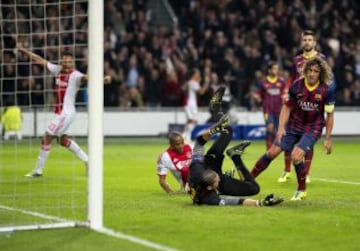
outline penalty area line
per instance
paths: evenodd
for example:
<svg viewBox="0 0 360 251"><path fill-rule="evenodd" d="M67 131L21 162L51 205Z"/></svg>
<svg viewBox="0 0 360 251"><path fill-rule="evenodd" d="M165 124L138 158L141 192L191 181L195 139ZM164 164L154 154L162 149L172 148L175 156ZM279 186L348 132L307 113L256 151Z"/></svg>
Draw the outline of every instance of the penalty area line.
<svg viewBox="0 0 360 251"><path fill-rule="evenodd" d="M322 178L312 178L312 180L321 181L321 182L336 183L342 184L355 185L360 185L360 182L345 181L341 180L330 179Z"/></svg>

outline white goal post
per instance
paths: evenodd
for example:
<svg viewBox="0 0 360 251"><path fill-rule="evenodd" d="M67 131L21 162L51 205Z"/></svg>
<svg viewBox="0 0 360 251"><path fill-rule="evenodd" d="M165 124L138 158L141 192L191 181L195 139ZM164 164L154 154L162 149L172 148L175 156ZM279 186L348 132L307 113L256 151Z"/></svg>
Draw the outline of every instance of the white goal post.
<svg viewBox="0 0 360 251"><path fill-rule="evenodd" d="M34 168L40 145L41 138L24 137L20 139L12 138L4 141L0 134L0 232L9 232L21 230L30 230L85 226L98 230L103 228L103 81L103 36L104 2L95 0L67 0L61 1L55 0L41 1L1 0L0 5L0 102L0 116L9 105L19 105L22 110L36 110L53 111L53 93L52 86L54 78L45 72L41 73L34 63L22 61L22 57L16 48L18 40L24 42L24 46L35 53L54 63L55 57L59 60L62 50L66 49L73 53L76 62L88 62L88 83L87 87L88 99L83 106L87 105L89 117L88 128L83 129L88 131L88 137L79 141L89 157L87 172L78 159L62 147L58 146L55 139L52 144L52 150L46 165L44 176L39 178L27 178L23 175ZM86 33L86 43L77 44L77 36ZM35 97L43 96L43 104L33 104ZM79 48L88 53L83 58L78 58ZM52 117L47 117L39 123L48 124ZM22 127L35 121L22 121ZM21 88L25 83L30 83L26 88ZM66 44L62 40L65 35L67 39ZM41 86L42 89L35 90L35 86ZM86 19L86 24L79 23ZM28 103L24 104L25 97ZM40 136L45 132L39 132Z"/></svg>
<svg viewBox="0 0 360 251"><path fill-rule="evenodd" d="M103 95L104 91L103 84L103 65L104 49L103 34L104 10L103 1L90 0L89 5L89 33L89 83L94 83L89 85L89 142L89 180L88 184L89 194L88 213L89 217L90 227L94 229L101 229L103 226L103 137L103 109L104 99Z"/></svg>

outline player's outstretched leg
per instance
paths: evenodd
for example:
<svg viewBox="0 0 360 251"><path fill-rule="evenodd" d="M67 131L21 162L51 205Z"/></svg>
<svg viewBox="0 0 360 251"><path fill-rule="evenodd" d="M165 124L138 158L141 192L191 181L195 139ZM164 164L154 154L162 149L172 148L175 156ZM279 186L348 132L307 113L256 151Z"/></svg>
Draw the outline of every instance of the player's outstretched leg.
<svg viewBox="0 0 360 251"><path fill-rule="evenodd" d="M243 163L240 157L244 153L246 148L252 143L248 140L244 140L239 143L239 144L232 147L226 150L226 154L232 159L236 167L235 169L231 169L229 172L230 174L231 175L227 174L233 178L234 174L236 168L236 170L240 178L240 180L253 180L252 176L250 174Z"/></svg>
<svg viewBox="0 0 360 251"><path fill-rule="evenodd" d="M251 141L247 140L243 140L245 141L242 141L237 145L226 150L226 153L230 158L235 155L239 155L241 156L244 152L247 147L251 144Z"/></svg>
<svg viewBox="0 0 360 251"><path fill-rule="evenodd" d="M230 115L226 114L222 116L219 121L212 126L209 130L210 135L213 135L219 133L223 130L228 126L229 126L229 116Z"/></svg>
<svg viewBox="0 0 360 251"><path fill-rule="evenodd" d="M211 99L209 104L210 110L215 117L215 121L218 121L221 116L223 115L222 108L222 99L225 92L225 88L224 86L220 86L213 95Z"/></svg>

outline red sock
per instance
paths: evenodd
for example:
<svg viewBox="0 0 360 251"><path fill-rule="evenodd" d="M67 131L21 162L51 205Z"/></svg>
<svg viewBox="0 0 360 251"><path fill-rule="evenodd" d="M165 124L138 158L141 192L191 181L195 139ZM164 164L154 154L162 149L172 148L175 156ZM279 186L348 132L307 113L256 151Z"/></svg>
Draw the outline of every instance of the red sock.
<svg viewBox="0 0 360 251"><path fill-rule="evenodd" d="M305 164L304 162L305 170L305 175L308 175L310 170L311 165L314 153L314 150L312 149L308 151L306 151L305 156Z"/></svg>
<svg viewBox="0 0 360 251"><path fill-rule="evenodd" d="M274 135L270 133L268 133L266 139L266 150L268 150L271 146L273 143L274 139Z"/></svg>
<svg viewBox="0 0 360 251"><path fill-rule="evenodd" d="M305 191L306 189L306 178L305 173L304 162L300 162L299 164L294 164L295 170L296 170L298 185L298 190Z"/></svg>
<svg viewBox="0 0 360 251"><path fill-rule="evenodd" d="M284 154L284 160L285 166L284 171L286 172L290 172L291 170L291 152L285 151Z"/></svg>
<svg viewBox="0 0 360 251"><path fill-rule="evenodd" d="M251 175L255 178L268 167L272 160L268 158L268 157L265 153L256 163L254 167L251 172Z"/></svg>

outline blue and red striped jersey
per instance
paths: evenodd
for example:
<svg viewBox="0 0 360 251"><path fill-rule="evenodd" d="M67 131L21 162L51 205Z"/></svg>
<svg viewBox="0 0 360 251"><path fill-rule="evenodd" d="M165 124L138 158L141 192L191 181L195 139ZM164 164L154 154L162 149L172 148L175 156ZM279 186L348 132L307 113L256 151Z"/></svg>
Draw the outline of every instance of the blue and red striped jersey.
<svg viewBox="0 0 360 251"><path fill-rule="evenodd" d="M274 81L269 81L269 79L265 78L259 83L256 91L259 96L261 97L263 109L263 112L269 114L280 114L281 109L283 101L282 100L282 96L284 91L285 85L285 83L283 79L278 77L279 78L274 79Z"/></svg>
<svg viewBox="0 0 360 251"><path fill-rule="evenodd" d="M320 83L314 90L310 91L305 85L305 78L299 78L292 84L289 90L288 98L285 104L291 108L289 120L287 124L287 128L294 131L299 132L312 132L314 136L319 137L321 136L322 130L325 124L325 119L324 115L325 111L325 105L335 105L335 89L330 86L330 87L323 83Z"/></svg>
<svg viewBox="0 0 360 251"><path fill-rule="evenodd" d="M305 64L307 60L312 59L316 57L318 57L323 60L326 61L326 56L323 54L319 52L316 52L316 54L314 56L310 57L305 56L303 53L296 56L293 60L293 67L291 76L292 80L292 82L299 78L303 76L303 69Z"/></svg>

